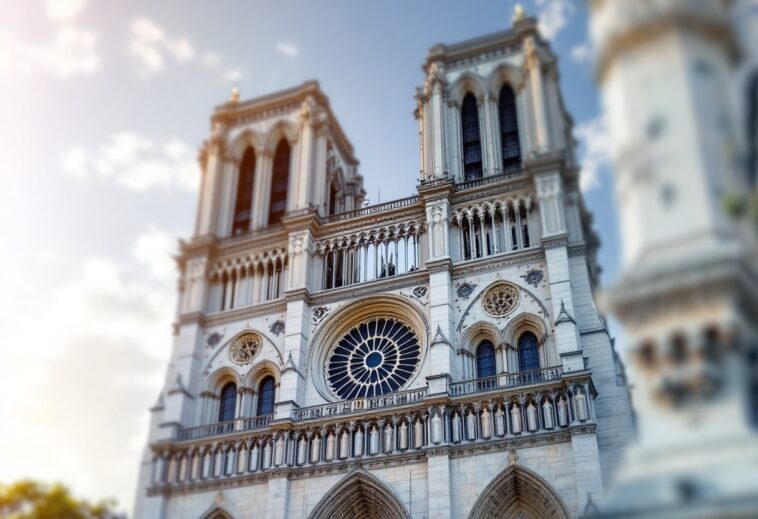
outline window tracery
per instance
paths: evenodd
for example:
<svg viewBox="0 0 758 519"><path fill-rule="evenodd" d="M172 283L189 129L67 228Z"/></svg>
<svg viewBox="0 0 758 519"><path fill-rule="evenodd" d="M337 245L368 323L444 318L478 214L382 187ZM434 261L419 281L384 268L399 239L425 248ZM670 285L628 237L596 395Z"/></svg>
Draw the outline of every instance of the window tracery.
<svg viewBox="0 0 758 519"><path fill-rule="evenodd" d="M349 399L372 397L397 391L407 383L416 371L421 357L421 346L415 333L407 324L395 319L376 318L363 323L348 331L329 355L326 367L326 380L333 393L340 398Z"/></svg>
<svg viewBox="0 0 758 519"><path fill-rule="evenodd" d="M247 333L234 340L230 349L230 357L233 362L240 365L246 364L252 361L257 355L260 350L262 342L260 336L255 333Z"/></svg>
<svg viewBox="0 0 758 519"><path fill-rule="evenodd" d="M494 317L502 317L512 312L518 304L519 300L519 291L517 287L508 283L500 283L487 291L482 301L482 305L486 313Z"/></svg>

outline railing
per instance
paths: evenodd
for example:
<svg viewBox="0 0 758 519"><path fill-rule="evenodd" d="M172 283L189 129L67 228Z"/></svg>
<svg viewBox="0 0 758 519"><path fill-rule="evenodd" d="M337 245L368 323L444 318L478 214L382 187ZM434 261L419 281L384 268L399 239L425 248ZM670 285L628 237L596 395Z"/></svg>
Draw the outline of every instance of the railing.
<svg viewBox="0 0 758 519"><path fill-rule="evenodd" d="M457 192L463 191L501 181L507 179L522 176L524 173L523 168L519 167L517 168L509 169L495 175L486 176L472 180L456 183L454 187Z"/></svg>
<svg viewBox="0 0 758 519"><path fill-rule="evenodd" d="M177 440L184 440L229 434L234 432L260 429L266 427L272 419L272 415L265 415L247 418L243 418L194 427L178 429L176 437Z"/></svg>
<svg viewBox="0 0 758 519"><path fill-rule="evenodd" d="M409 197L390 201L383 203L372 205L349 211L328 215L322 219L322 223L329 223L382 212L403 207L415 205L419 199L418 195L414 195Z"/></svg>
<svg viewBox="0 0 758 519"><path fill-rule="evenodd" d="M512 373L505 373L498 375L460 382L450 384L450 395L456 396L498 389L508 388L550 381L560 379L563 373L562 367L558 366L537 370Z"/></svg>
<svg viewBox="0 0 758 519"><path fill-rule="evenodd" d="M401 405L416 402L423 399L427 394L427 388L409 390L377 397L354 400L330 404L326 404L298 409L293 411L292 416L293 421L300 421L324 417L335 416L356 413L363 411L383 408Z"/></svg>

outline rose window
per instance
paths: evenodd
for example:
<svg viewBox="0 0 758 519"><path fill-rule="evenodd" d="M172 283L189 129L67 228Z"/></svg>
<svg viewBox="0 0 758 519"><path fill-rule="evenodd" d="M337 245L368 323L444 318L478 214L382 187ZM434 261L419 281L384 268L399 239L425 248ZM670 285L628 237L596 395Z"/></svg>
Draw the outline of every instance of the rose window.
<svg viewBox="0 0 758 519"><path fill-rule="evenodd" d="M485 295L482 304L485 312L494 317L501 317L507 315L515 309L519 301L519 291L516 286L506 283L502 283L489 289Z"/></svg>
<svg viewBox="0 0 758 519"><path fill-rule="evenodd" d="M413 375L420 361L421 349L418 338L408 325L394 319L377 318L359 325L347 332L330 353L326 368L326 379L333 393L341 399L350 399L372 397L396 391L406 384Z"/></svg>
<svg viewBox="0 0 758 519"><path fill-rule="evenodd" d="M261 340L260 336L254 333L247 333L236 339L232 344L230 350L230 356L232 361L238 364L246 364L253 360L261 348Z"/></svg>

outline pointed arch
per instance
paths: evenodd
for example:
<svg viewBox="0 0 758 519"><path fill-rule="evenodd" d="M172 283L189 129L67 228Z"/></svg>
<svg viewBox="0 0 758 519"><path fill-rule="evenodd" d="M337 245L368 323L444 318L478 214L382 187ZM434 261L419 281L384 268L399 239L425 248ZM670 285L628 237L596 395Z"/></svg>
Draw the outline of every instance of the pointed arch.
<svg viewBox="0 0 758 519"><path fill-rule="evenodd" d="M548 518L561 519L570 517L568 510L557 492L543 479L535 473L518 465L512 465L497 475L482 492L473 507L469 515L469 519L496 519L514 517L533 519Z"/></svg>
<svg viewBox="0 0 758 519"><path fill-rule="evenodd" d="M351 519L357 517L364 519L410 519L410 516L400 500L391 488L386 485L376 477L364 471L358 471L348 475L331 489L318 503L308 517L312 519Z"/></svg>
<svg viewBox="0 0 758 519"><path fill-rule="evenodd" d="M229 512L221 505L214 505L205 513L199 519L234 519L230 512Z"/></svg>
<svg viewBox="0 0 758 519"><path fill-rule="evenodd" d="M461 106L461 124L463 151L463 160L464 180L472 180L483 176L483 160L481 131L479 117L478 103L474 95L469 92L464 97Z"/></svg>
<svg viewBox="0 0 758 519"><path fill-rule="evenodd" d="M235 235L241 234L249 230L252 218L253 193L255 180L256 158L255 149L250 145L245 151L240 162L237 181L235 205L234 209L232 234Z"/></svg>
<svg viewBox="0 0 758 519"><path fill-rule="evenodd" d="M291 147L287 138L281 138L274 153L271 184L268 223L270 225L279 223L286 212L291 162Z"/></svg>

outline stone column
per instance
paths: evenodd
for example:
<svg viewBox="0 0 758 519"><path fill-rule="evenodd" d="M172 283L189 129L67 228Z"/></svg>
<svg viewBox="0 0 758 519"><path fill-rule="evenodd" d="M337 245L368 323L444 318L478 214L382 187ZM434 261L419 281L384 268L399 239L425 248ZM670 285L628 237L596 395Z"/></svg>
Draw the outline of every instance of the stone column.
<svg viewBox="0 0 758 519"><path fill-rule="evenodd" d="M226 131L220 123L215 123L212 135L202 153L201 159L202 175L200 192L198 198L198 207L195 234L199 236L214 234L216 229L217 216L220 197L220 183L222 172L223 157L225 150Z"/></svg>
<svg viewBox="0 0 758 519"><path fill-rule="evenodd" d="M256 165L255 190L253 204L253 229L259 229L268 225L268 216L270 200L271 183L272 181L273 155L272 151L264 148L259 151L257 155Z"/></svg>
<svg viewBox="0 0 758 519"><path fill-rule="evenodd" d="M524 44L524 62L526 70L526 75L529 79L531 97L535 119L535 130L536 142L538 151L545 151L549 149L550 145L550 134L549 125L547 117L547 108L542 75L542 66L534 38L530 36L525 39Z"/></svg>

